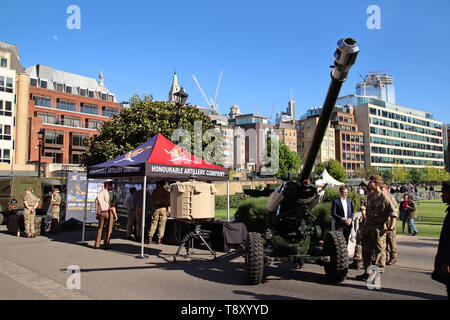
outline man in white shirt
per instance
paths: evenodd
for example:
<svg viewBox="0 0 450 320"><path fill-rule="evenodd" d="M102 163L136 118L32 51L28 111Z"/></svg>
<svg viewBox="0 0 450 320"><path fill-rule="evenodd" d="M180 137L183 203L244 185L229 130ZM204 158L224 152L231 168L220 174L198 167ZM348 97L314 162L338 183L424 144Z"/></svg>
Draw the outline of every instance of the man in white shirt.
<svg viewBox="0 0 450 320"><path fill-rule="evenodd" d="M340 190L340 197L333 200L332 205L332 216L335 220L335 229L343 234L347 242L348 242L349 237L351 230L353 219L354 212L352 203L351 199L347 198L348 194L348 188L345 186L341 186L339 190Z"/></svg>
<svg viewBox="0 0 450 320"><path fill-rule="evenodd" d="M98 250L100 244L103 232L104 234L103 246L106 251L110 248L109 244L113 226L113 222L118 220L115 205L115 198L112 191L113 187L113 181L109 180L104 182L104 189L97 195L96 202L96 216L99 221L99 226L97 236L94 247Z"/></svg>

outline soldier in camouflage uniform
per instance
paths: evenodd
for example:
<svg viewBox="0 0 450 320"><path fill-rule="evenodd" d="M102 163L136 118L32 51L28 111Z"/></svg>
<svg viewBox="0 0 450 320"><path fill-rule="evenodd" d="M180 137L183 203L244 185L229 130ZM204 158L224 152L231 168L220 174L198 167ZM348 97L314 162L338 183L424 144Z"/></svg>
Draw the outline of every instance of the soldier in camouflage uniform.
<svg viewBox="0 0 450 320"><path fill-rule="evenodd" d="M32 192L31 188L25 188L24 205L24 217L25 233L28 238L32 238L36 237L35 226L36 208L38 207L40 199L35 196Z"/></svg>
<svg viewBox="0 0 450 320"><path fill-rule="evenodd" d="M375 255L375 264L379 269L380 273L383 273L386 263L386 224L394 212L394 208L390 199L381 191L380 187L383 182L381 175L374 175L370 177L369 188L369 194L367 198L366 217L364 224L364 235L362 241L362 254L365 273L356 277L357 280L367 280L369 276L367 272L368 267L372 264L373 255Z"/></svg>
<svg viewBox="0 0 450 320"><path fill-rule="evenodd" d="M394 211L389 220L386 226L387 230L386 239L386 261L389 261L385 264L389 266L395 264L398 256L398 251L396 239L396 222L398 218L399 214L398 205L397 201L390 193L389 195L388 186L384 183L381 187L383 193L387 195L391 201L394 208Z"/></svg>
<svg viewBox="0 0 450 320"><path fill-rule="evenodd" d="M58 231L59 223L59 218L61 201L61 197L59 193L59 190L55 188L52 193L51 201L52 213L52 229L53 233Z"/></svg>

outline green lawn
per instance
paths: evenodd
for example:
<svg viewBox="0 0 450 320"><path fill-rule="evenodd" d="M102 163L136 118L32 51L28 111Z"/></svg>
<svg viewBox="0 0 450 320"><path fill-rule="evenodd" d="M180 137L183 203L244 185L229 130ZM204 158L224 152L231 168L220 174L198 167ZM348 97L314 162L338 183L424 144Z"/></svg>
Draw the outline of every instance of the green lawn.
<svg viewBox="0 0 450 320"><path fill-rule="evenodd" d="M446 205L439 199L433 200L423 200L416 203L417 207L418 219L415 220L415 224L419 232L418 236L430 237L435 238L439 238L442 227L443 220L445 216ZM215 219L223 221L227 221L227 209L215 210ZM230 221L234 221L234 215L238 208L230 208ZM398 220L397 225L397 234L401 235L402 222ZM405 225L405 236L407 233L407 225Z"/></svg>
<svg viewBox="0 0 450 320"><path fill-rule="evenodd" d="M215 219L218 220L227 221L227 209L221 209L215 211ZM234 221L234 214L236 213L237 209L238 208L230 208L230 221Z"/></svg>

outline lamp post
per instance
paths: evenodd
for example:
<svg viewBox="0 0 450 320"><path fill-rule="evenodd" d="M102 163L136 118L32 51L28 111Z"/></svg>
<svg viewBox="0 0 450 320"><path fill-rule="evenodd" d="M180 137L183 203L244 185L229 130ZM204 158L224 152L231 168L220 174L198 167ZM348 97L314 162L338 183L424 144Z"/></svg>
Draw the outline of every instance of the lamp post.
<svg viewBox="0 0 450 320"><path fill-rule="evenodd" d="M175 93L174 95L176 98L176 104L178 108L178 115L177 117L178 129L180 129L181 109L181 107L184 106L189 96L185 91L183 87L181 87L180 91Z"/></svg>
<svg viewBox="0 0 450 320"><path fill-rule="evenodd" d="M42 144L42 140L45 134L45 131L42 129L40 129L38 133L37 132L39 142L38 146L39 150L38 159L38 178L40 178L41 174L41 162Z"/></svg>

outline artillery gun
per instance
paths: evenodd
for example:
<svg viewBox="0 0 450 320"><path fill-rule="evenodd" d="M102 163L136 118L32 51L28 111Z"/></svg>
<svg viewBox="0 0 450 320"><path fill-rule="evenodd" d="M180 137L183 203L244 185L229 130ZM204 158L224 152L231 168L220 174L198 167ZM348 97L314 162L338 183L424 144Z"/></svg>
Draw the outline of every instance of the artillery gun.
<svg viewBox="0 0 450 320"><path fill-rule="evenodd" d="M302 169L298 176L284 175L282 199L278 212L270 212L267 221L267 228L265 233L249 232L245 247L245 260L248 270L248 283L254 285L258 284L263 280L264 265L271 265L276 261L296 263L299 269L305 262L315 262L324 266L326 276L329 281L335 283L341 282L346 278L348 270L348 250L346 241L342 233L332 231L327 233L322 242L322 231L311 211L320 201L321 193L310 181L312 170L328 125L342 85L347 79L348 72L355 62L359 51L359 44L353 38L345 38L338 41L334 64L331 74L331 82L314 135L312 144Z"/></svg>

